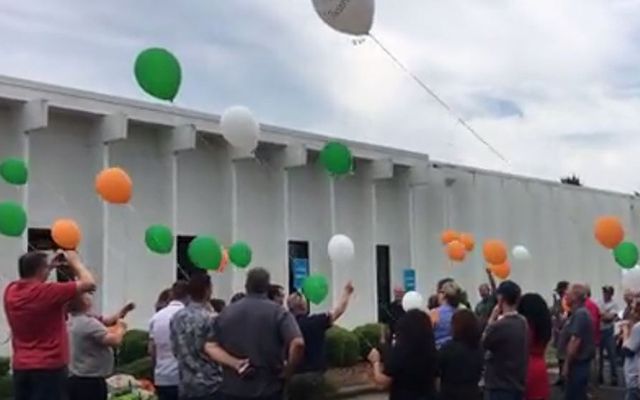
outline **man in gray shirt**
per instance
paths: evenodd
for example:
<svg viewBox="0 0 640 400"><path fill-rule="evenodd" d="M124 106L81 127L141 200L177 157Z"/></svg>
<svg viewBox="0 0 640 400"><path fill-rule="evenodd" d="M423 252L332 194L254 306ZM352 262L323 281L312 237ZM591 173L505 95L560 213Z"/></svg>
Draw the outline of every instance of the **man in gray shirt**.
<svg viewBox="0 0 640 400"><path fill-rule="evenodd" d="M279 400L283 398L284 379L291 375L304 355L304 342L298 326L293 316L281 306L267 298L270 282L270 275L265 269L256 268L249 271L246 281L246 297L226 307L216 320L214 337L206 344L206 351L212 359L224 366L224 377L222 385L222 392L227 400L255 399L266 400ZM288 354L288 359L285 365L284 354Z"/></svg>
<svg viewBox="0 0 640 400"><path fill-rule="evenodd" d="M524 394L526 374L528 362L528 331L526 319L517 313L517 307L521 294L521 289L514 281L503 281L496 290L497 304L490 316L483 338L483 346L487 353L485 381L487 400L521 400Z"/></svg>
<svg viewBox="0 0 640 400"><path fill-rule="evenodd" d="M566 297L568 306L571 308L571 315L567 323L566 330L566 335L568 339L566 346L566 359L563 367L562 374L566 382L565 391L565 398L568 400L582 400L587 398L587 390L590 373L590 366L596 352L594 337L594 333L592 321L589 311L584 306L587 295L587 290L585 285L579 284L573 284L570 288Z"/></svg>

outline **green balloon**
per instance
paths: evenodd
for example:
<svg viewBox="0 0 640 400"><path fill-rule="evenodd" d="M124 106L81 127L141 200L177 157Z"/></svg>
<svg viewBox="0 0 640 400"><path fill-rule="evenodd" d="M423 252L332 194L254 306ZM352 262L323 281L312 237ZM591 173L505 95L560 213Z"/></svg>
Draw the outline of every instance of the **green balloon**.
<svg viewBox="0 0 640 400"><path fill-rule="evenodd" d="M322 275L309 275L304 281L302 287L302 292L307 300L308 300L312 303L317 305L323 302L326 298L329 292L329 285L326 277Z"/></svg>
<svg viewBox="0 0 640 400"><path fill-rule="evenodd" d="M198 236L190 242L187 253L190 260L196 267L206 270L216 270L219 268L222 258L222 248L215 238L208 236Z"/></svg>
<svg viewBox="0 0 640 400"><path fill-rule="evenodd" d="M352 170L353 162L352 154L348 147L341 143L337 142L329 142L324 147L320 154L320 161L331 174L338 175L343 175L350 172Z"/></svg>
<svg viewBox="0 0 640 400"><path fill-rule="evenodd" d="M26 228L27 224L27 217L26 213L21 205L14 202L4 202L0 204L0 233L7 236L14 237L18 237L22 235Z"/></svg>
<svg viewBox="0 0 640 400"><path fill-rule="evenodd" d="M134 71L137 82L143 90L152 96L164 100L173 101L177 94L181 83L181 69L179 61L173 54L166 50L161 48L149 48L140 53L136 59Z"/></svg>
<svg viewBox="0 0 640 400"><path fill-rule="evenodd" d="M228 250L229 258L232 263L238 267L243 268L247 267L251 263L252 257L252 251L250 247L246 242L239 241L232 244Z"/></svg>
<svg viewBox="0 0 640 400"><path fill-rule="evenodd" d="M10 158L3 161L0 165L0 174L4 180L11 184L16 185L23 185L27 182L28 178L28 169L26 163L21 159L14 158Z"/></svg>
<svg viewBox="0 0 640 400"><path fill-rule="evenodd" d="M638 248L634 243L628 242L623 242L617 246L614 250L614 257L619 266L625 269L629 269L633 268L637 265L639 258L639 252Z"/></svg>
<svg viewBox="0 0 640 400"><path fill-rule="evenodd" d="M148 227L145 233L145 242L148 248L152 251L159 254L167 254L171 252L173 248L174 239L173 234L170 228L164 225L153 225Z"/></svg>

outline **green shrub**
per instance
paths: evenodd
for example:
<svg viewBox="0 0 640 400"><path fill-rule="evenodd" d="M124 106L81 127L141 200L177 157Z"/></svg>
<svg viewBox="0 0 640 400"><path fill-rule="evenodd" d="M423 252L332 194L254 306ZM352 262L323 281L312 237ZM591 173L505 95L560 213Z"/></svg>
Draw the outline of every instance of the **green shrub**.
<svg viewBox="0 0 640 400"><path fill-rule="evenodd" d="M376 347L379 345L383 328L383 324L372 323L364 325L355 328L353 332L357 337L359 341L359 345L360 355L363 359L366 359L371 349Z"/></svg>
<svg viewBox="0 0 640 400"><path fill-rule="evenodd" d="M3 377L8 375L11 369L11 361L9 357L0 357L0 377Z"/></svg>
<svg viewBox="0 0 640 400"><path fill-rule="evenodd" d="M353 333L341 327L334 326L327 331L326 338L327 361L328 361L330 367L347 367L355 365L360 359L360 344L357 336Z"/></svg>
<svg viewBox="0 0 640 400"><path fill-rule="evenodd" d="M292 377L287 387L287 400L321 400L334 399L337 392L337 389L326 380L323 374L315 373L309 373L305 374L297 374Z"/></svg>
<svg viewBox="0 0 640 400"><path fill-rule="evenodd" d="M121 365L116 368L116 373L130 375L137 379L145 379L152 380L153 376L152 362L151 358L147 356L127 364Z"/></svg>
<svg viewBox="0 0 640 400"><path fill-rule="evenodd" d="M118 350L117 365L125 365L148 356L148 348L149 336L146 331L138 330L131 330L126 333L122 343Z"/></svg>
<svg viewBox="0 0 640 400"><path fill-rule="evenodd" d="M0 377L0 400L5 400L14 398L13 397L13 383L12 378L9 374L4 376Z"/></svg>

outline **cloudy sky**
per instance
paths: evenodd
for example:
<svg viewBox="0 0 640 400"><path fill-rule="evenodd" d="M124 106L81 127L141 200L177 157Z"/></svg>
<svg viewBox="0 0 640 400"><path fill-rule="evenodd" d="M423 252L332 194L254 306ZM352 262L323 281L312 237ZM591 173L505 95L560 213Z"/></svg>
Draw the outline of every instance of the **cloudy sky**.
<svg viewBox="0 0 640 400"><path fill-rule="evenodd" d="M147 99L133 81L132 66L138 51L150 46L166 47L179 57L183 68L183 85L176 104L219 114L229 105L244 104L252 108L261 121L325 134L427 152L433 159L552 179L574 172L588 185L629 192L640 189L640 0L378 0L373 34L402 61L452 105L478 131L511 161L507 165L476 141L414 83L369 39L359 44L325 26L315 14L310 0L111 0L102 2L75 0L0 0L0 74L8 75L140 99Z"/></svg>

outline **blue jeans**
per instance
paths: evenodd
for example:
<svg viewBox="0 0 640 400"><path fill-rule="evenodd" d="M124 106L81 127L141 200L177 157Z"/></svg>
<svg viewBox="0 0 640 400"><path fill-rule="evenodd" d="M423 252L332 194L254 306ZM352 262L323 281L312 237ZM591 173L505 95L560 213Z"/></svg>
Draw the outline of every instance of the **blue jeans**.
<svg viewBox="0 0 640 400"><path fill-rule="evenodd" d="M570 365L568 378L565 384L565 400L587 400L587 391L590 373L591 361L577 361L579 362L574 362Z"/></svg>
<svg viewBox="0 0 640 400"><path fill-rule="evenodd" d="M485 390L485 400L523 400L524 396L523 392L510 390L500 390L492 389L494 390L488 389L490 390Z"/></svg>
<svg viewBox="0 0 640 400"><path fill-rule="evenodd" d="M638 388L627 388L625 394L625 400L640 400L640 389Z"/></svg>
<svg viewBox="0 0 640 400"><path fill-rule="evenodd" d="M616 347L613 327L601 330L601 339L599 351L599 360L598 377L601 382L603 381L604 359L604 353L606 351L611 371L611 379L612 383L618 382L617 381Z"/></svg>

